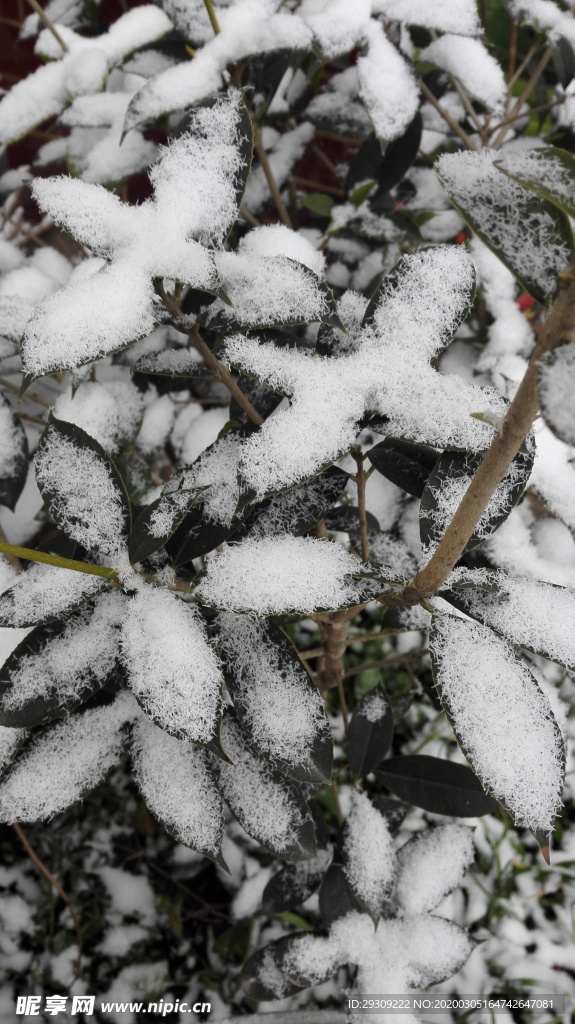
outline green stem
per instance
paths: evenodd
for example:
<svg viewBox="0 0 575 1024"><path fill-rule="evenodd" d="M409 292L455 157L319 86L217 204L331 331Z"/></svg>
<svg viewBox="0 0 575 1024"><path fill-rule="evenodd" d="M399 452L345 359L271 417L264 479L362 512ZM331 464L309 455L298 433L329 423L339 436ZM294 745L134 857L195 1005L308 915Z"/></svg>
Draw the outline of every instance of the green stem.
<svg viewBox="0 0 575 1024"><path fill-rule="evenodd" d="M216 35L220 33L220 28L214 8L211 0L204 0L204 2L212 27Z"/></svg>
<svg viewBox="0 0 575 1024"><path fill-rule="evenodd" d="M113 579L118 579L118 572L110 567L99 566L27 548L0 542L0 553L17 558L48 564L97 576Z"/></svg>

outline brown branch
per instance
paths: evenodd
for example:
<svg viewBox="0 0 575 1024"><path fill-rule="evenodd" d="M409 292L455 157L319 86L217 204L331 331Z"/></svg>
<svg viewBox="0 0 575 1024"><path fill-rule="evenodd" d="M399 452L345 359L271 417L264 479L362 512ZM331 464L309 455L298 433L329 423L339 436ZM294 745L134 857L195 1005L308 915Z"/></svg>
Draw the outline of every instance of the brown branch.
<svg viewBox="0 0 575 1024"><path fill-rule="evenodd" d="M52 408L52 403L42 397L35 392L27 391L25 397L30 400L39 404L48 409ZM0 376L0 386L4 387L11 391L17 395L19 394L19 388L11 382Z"/></svg>
<svg viewBox="0 0 575 1024"><path fill-rule="evenodd" d="M226 367L220 362L200 335L197 324L189 328L183 321L181 309L174 296L166 293L161 282L157 281L155 285L155 289L166 309L173 318L179 330L188 335L195 347L202 356L205 362L212 370L217 379L226 386L230 393L252 422L257 425L261 425L264 421L262 417L239 387Z"/></svg>
<svg viewBox="0 0 575 1024"><path fill-rule="evenodd" d="M421 81L420 86L421 91L426 98L438 112L443 119L448 125L458 136L467 148L472 151L475 151L475 147L471 139L464 130L451 115L437 100L425 82Z"/></svg>
<svg viewBox="0 0 575 1024"><path fill-rule="evenodd" d="M553 47L548 47L541 56L531 76L508 116L512 118L520 112L530 93L535 86L553 54ZM507 132L503 127L498 133L491 144L491 148L498 149L503 142Z"/></svg>
<svg viewBox="0 0 575 1024"><path fill-rule="evenodd" d="M573 257L568 271L563 275L559 295L543 325L539 339L519 388L495 437L486 453L432 558L418 574L408 590L414 591L420 600L433 596L439 589L461 556L492 496L524 441L538 413L539 407L537 384L538 363L546 352L575 339L575 257Z"/></svg>
<svg viewBox="0 0 575 1024"><path fill-rule="evenodd" d="M327 621L322 622L322 630L324 638L324 649L319 670L319 681L322 689L327 689L339 686L343 673L343 657L346 652L349 623L349 619L345 611L334 613L328 617Z"/></svg>
<svg viewBox="0 0 575 1024"><path fill-rule="evenodd" d="M68 47L62 38L49 17L40 5L37 0L27 0L30 6L45 24L64 52L68 52Z"/></svg>
<svg viewBox="0 0 575 1024"><path fill-rule="evenodd" d="M298 176L294 176L293 180L296 185L302 188L306 188L318 192L324 192L339 198L345 198L345 193L342 187L329 185Z"/></svg>
<svg viewBox="0 0 575 1024"><path fill-rule="evenodd" d="M12 827L23 845L30 858L60 895L66 904L74 924L77 939L78 955L74 981L80 977L82 960L83 944L83 939L78 918L68 895L33 849L18 823L13 823Z"/></svg>
<svg viewBox="0 0 575 1024"><path fill-rule="evenodd" d="M364 562L369 562L370 558L367 521L366 506L366 477L364 469L364 461L365 457L360 446L356 446L351 453L357 465L357 472L353 479L356 485L357 491L361 548L361 557Z"/></svg>
<svg viewBox="0 0 575 1024"><path fill-rule="evenodd" d="M428 653L428 648L423 648L413 652L409 652L371 662L361 664L353 667L345 671L344 675L344 679L359 674L364 671L375 669L384 668L403 663L406 659L416 659L422 657Z"/></svg>
<svg viewBox="0 0 575 1024"><path fill-rule="evenodd" d="M261 138L261 134L258 127L254 125L254 148L265 176L280 219L283 224L293 230L293 225L273 173Z"/></svg>

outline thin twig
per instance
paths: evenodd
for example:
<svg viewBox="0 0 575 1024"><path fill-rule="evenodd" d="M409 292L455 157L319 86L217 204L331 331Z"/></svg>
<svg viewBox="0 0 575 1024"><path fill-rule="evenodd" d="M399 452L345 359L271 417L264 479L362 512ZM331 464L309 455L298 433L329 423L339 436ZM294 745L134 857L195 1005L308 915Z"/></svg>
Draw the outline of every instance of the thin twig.
<svg viewBox="0 0 575 1024"><path fill-rule="evenodd" d="M525 87L521 93L511 111L509 111L509 117L513 117L520 112L523 106L526 102L532 90L537 83L553 54L553 47L548 47L543 53ZM507 133L506 129L502 128L496 136L491 144L491 148L498 149L503 142Z"/></svg>
<svg viewBox="0 0 575 1024"><path fill-rule="evenodd" d="M273 173L261 138L261 134L258 127L254 125L254 148L265 176L280 219L283 224L293 230L293 225Z"/></svg>
<svg viewBox="0 0 575 1024"><path fill-rule="evenodd" d="M83 944L83 939L78 918L68 895L33 849L18 823L13 823L12 827L23 845L30 858L60 895L68 908L76 930L78 953L77 964L74 977L74 981L80 977L82 960Z"/></svg>
<svg viewBox="0 0 575 1024"><path fill-rule="evenodd" d="M338 182L340 180L338 170L336 166L317 144L313 143L310 148L311 150L333 175Z"/></svg>
<svg viewBox="0 0 575 1024"><path fill-rule="evenodd" d="M344 679L368 670L388 667L402 663L405 659L416 659L425 656L428 652L427 647L413 652L409 652L352 667L344 672Z"/></svg>
<svg viewBox="0 0 575 1024"><path fill-rule="evenodd" d="M204 2L212 27L216 35L220 33L220 28L217 17L215 11L213 7L212 0L204 0Z"/></svg>
<svg viewBox="0 0 575 1024"><path fill-rule="evenodd" d="M35 392L27 391L26 394L26 398L39 404L48 409L51 409L53 404ZM17 395L19 394L19 388L11 382L0 376L0 386L4 387L11 391Z"/></svg>
<svg viewBox="0 0 575 1024"><path fill-rule="evenodd" d="M509 44L508 75L508 81L512 80L515 72L517 52L517 37L518 31L516 22L512 21L510 29Z"/></svg>
<svg viewBox="0 0 575 1024"><path fill-rule="evenodd" d="M262 417L239 387L225 366L220 362L200 335L197 324L189 328L183 321L180 307L174 296L166 293L161 282L156 281L155 289L167 311L171 314L179 330L188 335L208 366L213 370L214 374L225 386L252 422L257 425L261 425L264 421Z"/></svg>
<svg viewBox="0 0 575 1024"><path fill-rule="evenodd" d="M500 129L522 118L547 110L564 103L567 97L564 95L553 101L533 107L530 107L506 118L489 129L486 133L488 137Z"/></svg>
<svg viewBox="0 0 575 1024"><path fill-rule="evenodd" d="M424 96L434 107L449 126L458 136L467 148L473 152L476 148L471 139L464 130L451 115L437 100L424 81L420 81L420 88Z"/></svg>
<svg viewBox="0 0 575 1024"><path fill-rule="evenodd" d="M345 734L347 734L349 726L349 717L342 675L340 674L337 681L337 687L340 706L344 727Z"/></svg>
<svg viewBox="0 0 575 1024"><path fill-rule="evenodd" d="M21 419L35 423L44 427L48 426L48 421L44 418L27 413L17 410L17 416Z"/></svg>
<svg viewBox="0 0 575 1024"><path fill-rule="evenodd" d="M11 555L17 558L60 567L114 580L118 579L118 572L113 568L96 565L66 558L56 555L7 543L0 541L0 554Z"/></svg>
<svg viewBox="0 0 575 1024"><path fill-rule="evenodd" d="M64 52L68 52L68 47L49 17L40 5L37 0L28 0L29 5L38 15L61 47Z"/></svg>
<svg viewBox="0 0 575 1024"><path fill-rule="evenodd" d="M466 111L479 134L482 141L483 142L484 127L476 113L471 103L464 90L456 78L452 77L451 79L452 83L462 102Z"/></svg>
<svg viewBox="0 0 575 1024"><path fill-rule="evenodd" d="M325 192L338 198L345 198L345 193L342 187L329 185L298 176L294 176L294 184L302 188L309 189L318 192Z"/></svg>
<svg viewBox="0 0 575 1024"><path fill-rule="evenodd" d="M244 206L240 206L239 211L240 215L253 227L257 227L261 226L261 221L248 211Z"/></svg>
<svg viewBox="0 0 575 1024"><path fill-rule="evenodd" d="M364 562L369 562L370 558L367 521L366 504L366 482L364 468L364 461L365 457L360 446L358 446L352 450L352 454L357 466L357 472L354 478L357 490L361 549L361 557Z"/></svg>

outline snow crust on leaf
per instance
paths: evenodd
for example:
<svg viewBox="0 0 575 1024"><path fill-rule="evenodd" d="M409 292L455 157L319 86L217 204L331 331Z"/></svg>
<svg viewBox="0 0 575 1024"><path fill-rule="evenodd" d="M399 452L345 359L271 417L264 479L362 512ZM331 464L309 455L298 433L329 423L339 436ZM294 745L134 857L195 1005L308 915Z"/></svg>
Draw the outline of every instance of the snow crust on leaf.
<svg viewBox="0 0 575 1024"><path fill-rule="evenodd" d="M497 160L498 167L516 178L539 185L556 200L565 202L568 207L572 207L574 202L573 191L573 179L571 171L560 158L560 152L544 146L543 150L537 148L520 150L515 149L502 151ZM575 39L575 25L570 18L574 41Z"/></svg>
<svg viewBox="0 0 575 1024"><path fill-rule="evenodd" d="M123 744L121 726L134 715L134 704L129 695L123 693L111 704L70 717L35 736L10 773L0 785L0 820L7 822L20 821L33 821L49 818L69 806L100 782L108 771L120 758Z"/></svg>
<svg viewBox="0 0 575 1024"><path fill-rule="evenodd" d="M574 48L575 44L575 24L572 17L567 11L563 11L551 0L506 0L506 5L512 17L520 22L533 21L540 29L547 30L552 41L556 41L563 36Z"/></svg>
<svg viewBox="0 0 575 1024"><path fill-rule="evenodd" d="M237 507L239 496L238 467L242 441L238 434L228 434L216 442L202 453L193 465L173 475L164 489L164 494L171 495L179 486L189 490L200 487L210 488L198 500L207 519L223 525L230 525Z"/></svg>
<svg viewBox="0 0 575 1024"><path fill-rule="evenodd" d="M465 754L484 787L507 807L517 823L536 831L549 832L561 804L564 764L563 742L549 703L526 666L517 657L507 643L496 636L491 629L450 615L437 615L429 644L436 663L436 677L441 697Z"/></svg>
<svg viewBox="0 0 575 1024"><path fill-rule="evenodd" d="M133 437L136 432L142 413L142 395L132 383L127 381L115 381L103 383L86 381L77 388L74 395L69 391L59 396L53 408L54 416L58 419L73 423L80 427L100 443L103 448L111 454L115 454L124 443Z"/></svg>
<svg viewBox="0 0 575 1024"><path fill-rule="evenodd" d="M282 224L260 226L248 232L241 240L238 247L238 252L251 257L266 257L283 256L302 264L306 266L319 277L323 275L325 268L325 256L313 246L307 238Z"/></svg>
<svg viewBox="0 0 575 1024"><path fill-rule="evenodd" d="M543 414L546 422L559 439L570 445L575 444L575 417L572 404L573 388L575 377L575 345L571 343L555 350L550 357L539 363L539 391Z"/></svg>
<svg viewBox="0 0 575 1024"><path fill-rule="evenodd" d="M311 507L318 522L334 503L333 483L328 476L320 475L300 486L273 496L255 512L249 523L249 535L253 538L260 538L289 533L293 533L304 520Z"/></svg>
<svg viewBox="0 0 575 1024"><path fill-rule="evenodd" d="M113 669L118 653L118 627L123 609L123 600L119 594L102 595L94 606L81 611L69 619L62 633L53 638L48 638L38 651L21 656L12 671L3 673L11 687L0 700L0 711L12 712L24 709L28 703L38 698L55 698L62 707L76 698L86 686L104 682Z"/></svg>
<svg viewBox="0 0 575 1024"><path fill-rule="evenodd" d="M216 856L221 846L223 817L222 801L210 769L208 754L191 743L173 738L142 716L134 723L133 731L132 752L136 781L151 812L159 818L179 841L200 852Z"/></svg>
<svg viewBox="0 0 575 1024"><path fill-rule="evenodd" d="M463 38L457 35L445 34L432 42L419 53L419 60L431 62L456 77L467 91L493 110L499 110L505 98L506 84L502 68L479 39Z"/></svg>
<svg viewBox="0 0 575 1024"><path fill-rule="evenodd" d="M345 873L355 892L373 914L378 914L391 891L395 872L395 860L391 835L385 818L373 805L365 793L354 792L352 796L351 809L344 828L343 848L345 857Z"/></svg>
<svg viewBox="0 0 575 1024"><path fill-rule="evenodd" d="M25 626L52 619L57 619L99 592L107 583L100 577L58 567L33 562L25 571L17 575L11 587L0 596L0 626Z"/></svg>
<svg viewBox="0 0 575 1024"><path fill-rule="evenodd" d="M460 246L437 246L405 256L383 287L372 322L362 329L355 351L335 357L319 358L306 351L283 348L236 335L226 341L225 353L228 360L272 387L291 396L290 406L280 409L242 444L242 476L259 497L313 475L320 467L340 456L356 439L357 423L368 408L389 416L388 434L447 447L487 448L494 430L470 415L488 407L503 413L505 406L498 393L435 371L428 362L440 353L465 314L473 292L474 272L472 261ZM420 401L412 402L415 390Z"/></svg>
<svg viewBox="0 0 575 1024"><path fill-rule="evenodd" d="M527 209L531 194L497 169L494 162L497 156L495 151L484 150L480 152L464 152L442 155L437 163L438 174L452 200L471 217L478 230L495 250L514 268L520 268L524 279L537 282L545 294L552 296L556 287L557 273L565 268L569 259L569 251L566 242L558 243L556 223L545 209Z"/></svg>
<svg viewBox="0 0 575 1024"><path fill-rule="evenodd" d="M320 321L328 312L328 303L325 295L319 288L317 278L304 266L285 256L257 257L240 249L236 252L223 252L216 255L215 263L226 292L233 304L232 308L218 299L205 313L205 321L208 326L217 318L234 325L256 328L271 325Z"/></svg>
<svg viewBox="0 0 575 1024"><path fill-rule="evenodd" d="M367 27L367 52L357 60L359 93L369 113L377 136L384 141L390 141L401 135L412 121L419 106L419 92L413 73L399 52L388 39L382 26L375 22L370 22Z"/></svg>
<svg viewBox="0 0 575 1024"><path fill-rule="evenodd" d="M470 615L478 617L482 623L494 629L512 642L534 650L570 668L575 668L575 637L572 629L575 618L575 590L568 587L555 587L548 583L525 578L509 576L499 571L492 577L498 591L492 594L481 590L462 590L458 595L458 599Z"/></svg>
<svg viewBox="0 0 575 1024"><path fill-rule="evenodd" d="M206 744L212 739L221 705L221 674L215 653L208 640L203 622L196 610L174 594L164 590L145 586L130 599L122 627L121 653L131 688L145 712L162 728L176 737Z"/></svg>
<svg viewBox="0 0 575 1024"><path fill-rule="evenodd" d="M299 830L304 820L300 809L293 801L287 781L272 771L269 765L254 754L248 746L238 725L227 716L223 719L221 735L222 745L233 764L218 761L219 785L226 802L245 829L271 849L280 852L295 841Z"/></svg>
<svg viewBox="0 0 575 1024"><path fill-rule="evenodd" d="M398 868L394 894L399 909L402 914L422 914L436 908L443 899L459 885L474 858L474 850L471 829L463 825L450 823L434 827L411 838L397 853Z"/></svg>
<svg viewBox="0 0 575 1024"><path fill-rule="evenodd" d="M0 448L0 477L9 477L14 473L25 452L22 447L25 443L25 438L19 422L6 398L0 394L0 437L2 441Z"/></svg>
<svg viewBox="0 0 575 1024"><path fill-rule="evenodd" d="M481 29L475 0L460 0L456 3L451 0L435 0L432 5L423 0L372 0L372 10L374 14L382 14L385 18L450 33L462 35L480 35Z"/></svg>
<svg viewBox="0 0 575 1024"><path fill-rule="evenodd" d="M261 54L280 49L308 49L313 35L299 16L278 10L277 0L239 0L231 8L218 8L219 33L211 38L196 54L193 61L178 64L156 76L137 93L132 102L126 120L127 130L145 120L167 112L186 108L215 93L220 89L222 76L227 66L252 54Z"/></svg>
<svg viewBox="0 0 575 1024"><path fill-rule="evenodd" d="M0 727L0 772L2 772L10 763L22 744L28 734L28 730L22 729L4 727Z"/></svg>
<svg viewBox="0 0 575 1024"><path fill-rule="evenodd" d="M50 494L49 510L63 530L85 548L116 556L125 549L124 530L125 511L122 496L115 481L110 474L108 466L92 449L80 446L49 425L45 432L35 457L36 479L41 490Z"/></svg>
<svg viewBox="0 0 575 1024"><path fill-rule="evenodd" d="M266 622L247 615L222 614L217 618L218 634L218 645L232 670L235 684L233 696L234 704L241 705L246 726L256 748L272 760L277 759L294 766L307 762L310 749L319 735L325 732L327 722L319 690L311 685L305 669L300 665L286 659L278 648Z"/></svg>
<svg viewBox="0 0 575 1024"><path fill-rule="evenodd" d="M339 545L308 537L300 538L287 535L258 539L246 538L240 544L228 546L208 564L205 575L195 592L202 601L220 609L241 612L254 612L261 615L281 613L291 611L310 612L320 609L333 609L355 603L360 599L360 586L348 574L361 572L362 564Z"/></svg>

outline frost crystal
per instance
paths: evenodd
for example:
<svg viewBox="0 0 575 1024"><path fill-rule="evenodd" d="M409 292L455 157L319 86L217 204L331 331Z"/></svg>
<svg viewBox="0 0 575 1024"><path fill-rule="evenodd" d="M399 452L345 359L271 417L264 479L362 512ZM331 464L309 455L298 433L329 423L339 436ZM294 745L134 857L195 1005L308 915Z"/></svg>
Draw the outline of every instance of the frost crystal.
<svg viewBox="0 0 575 1024"><path fill-rule="evenodd" d="M512 649L488 628L449 615L437 616L430 645L437 667L437 679L442 699L466 755L485 788L506 805L516 822L535 831L549 832L561 804L564 758L563 743L548 701L525 665L519 661Z"/></svg>
<svg viewBox="0 0 575 1024"><path fill-rule="evenodd" d="M164 590L146 586L138 591L130 601L122 628L121 650L131 688L146 713L164 729L174 736L206 744L213 738L220 704L221 675L215 653L208 641L202 620L194 608L184 603L181 598Z"/></svg>
<svg viewBox="0 0 575 1024"><path fill-rule="evenodd" d="M405 914L421 914L435 909L443 899L459 885L474 856L472 830L465 826L452 823L438 826L414 836L397 853L398 871L394 893L399 910Z"/></svg>
<svg viewBox="0 0 575 1024"><path fill-rule="evenodd" d="M395 871L395 863L390 832L385 818L373 805L366 794L354 793L352 800L351 810L345 825L343 846L346 860L345 872L355 892L372 912L378 913L391 890Z"/></svg>
<svg viewBox="0 0 575 1024"><path fill-rule="evenodd" d="M361 571L361 563L337 544L311 538L296 538L289 535L269 538L255 539L247 538L239 544L227 547L208 564L205 576L195 592L203 602L218 608L240 612L253 612L263 615L294 611L309 612L320 609L332 609L355 603L360 599L360 587L349 575Z"/></svg>
<svg viewBox="0 0 575 1024"><path fill-rule="evenodd" d="M47 565L32 563L27 569L16 577L10 589L0 596L0 625L21 626L32 625L38 622L56 619L96 595L107 583L104 578L75 571Z"/></svg>

